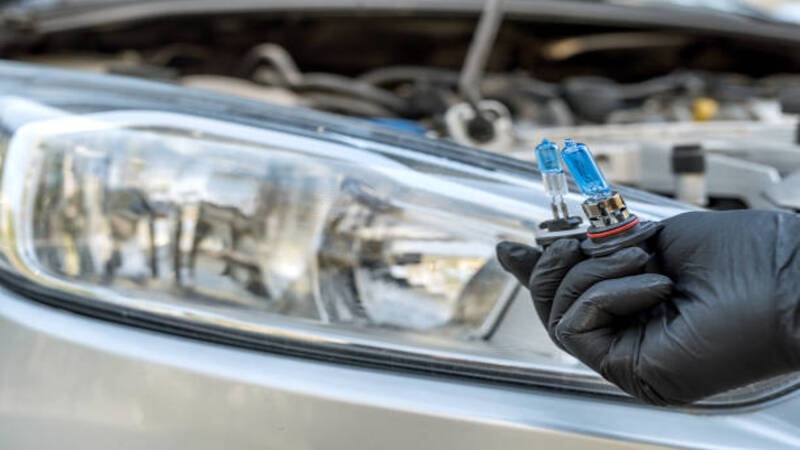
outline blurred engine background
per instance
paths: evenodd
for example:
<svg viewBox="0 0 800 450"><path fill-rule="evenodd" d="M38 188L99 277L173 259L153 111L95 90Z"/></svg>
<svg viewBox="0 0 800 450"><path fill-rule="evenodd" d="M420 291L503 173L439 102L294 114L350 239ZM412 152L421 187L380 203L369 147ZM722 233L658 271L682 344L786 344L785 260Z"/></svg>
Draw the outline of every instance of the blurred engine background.
<svg viewBox="0 0 800 450"><path fill-rule="evenodd" d="M447 139L524 159L534 159L533 147L544 137L560 140L568 136L590 144L608 177L613 181L711 208L773 208L800 210L800 54L800 41L792 36L757 32L712 32L678 22L671 26L620 24L615 21L530 17L487 10L481 25L470 12L413 13L325 12L298 9L283 13L167 15L100 25L75 21L53 27L31 26L27 33L6 33L0 44L2 57L52 65L154 79L261 100L355 116L395 130ZM689 169L678 161L688 153L695 162ZM740 19L745 30L756 19Z"/></svg>

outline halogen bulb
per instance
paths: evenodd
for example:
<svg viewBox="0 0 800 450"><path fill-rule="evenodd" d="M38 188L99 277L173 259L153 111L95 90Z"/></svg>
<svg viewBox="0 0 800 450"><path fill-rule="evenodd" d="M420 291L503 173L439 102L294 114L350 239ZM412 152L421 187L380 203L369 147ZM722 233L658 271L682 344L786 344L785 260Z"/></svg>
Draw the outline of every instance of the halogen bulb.
<svg viewBox="0 0 800 450"><path fill-rule="evenodd" d="M597 164L587 146L582 143L576 143L571 139L565 139L565 146L562 151L562 156L569 170L582 193L592 201L599 201L607 199L612 196L612 192Z"/></svg>
<svg viewBox="0 0 800 450"><path fill-rule="evenodd" d="M536 156L539 168L542 173L542 178L546 194L551 197L551 206L554 220L559 220L559 206L564 219L569 217L568 209L565 201L565 197L568 191L565 173L562 167L560 159L558 146L554 142L544 139L535 149Z"/></svg>
<svg viewBox="0 0 800 450"><path fill-rule="evenodd" d="M639 218L628 209L623 198L619 192L612 192L587 146L582 143L576 143L571 139L566 139L562 157L583 194L587 197L581 206L589 221L589 226L586 231L587 239L582 242L581 247L584 253L593 256L608 255L622 248L633 246L642 246L646 248L643 243L660 228L660 224L644 221L640 222Z"/></svg>
<svg viewBox="0 0 800 450"><path fill-rule="evenodd" d="M541 143L535 149L538 165L540 169L543 173L564 173L560 161L558 146L553 142L547 139L543 139Z"/></svg>

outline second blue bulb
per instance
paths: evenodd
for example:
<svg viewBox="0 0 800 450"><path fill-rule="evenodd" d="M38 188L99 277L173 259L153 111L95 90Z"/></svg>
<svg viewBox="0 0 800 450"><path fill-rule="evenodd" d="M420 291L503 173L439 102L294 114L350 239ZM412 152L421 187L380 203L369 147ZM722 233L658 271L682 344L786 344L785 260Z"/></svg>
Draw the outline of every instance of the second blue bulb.
<svg viewBox="0 0 800 450"><path fill-rule="evenodd" d="M571 139L566 139L564 147L562 151L562 157L572 176L582 193L592 201L599 201L611 197L612 192L600 169L588 148L584 143L576 143Z"/></svg>

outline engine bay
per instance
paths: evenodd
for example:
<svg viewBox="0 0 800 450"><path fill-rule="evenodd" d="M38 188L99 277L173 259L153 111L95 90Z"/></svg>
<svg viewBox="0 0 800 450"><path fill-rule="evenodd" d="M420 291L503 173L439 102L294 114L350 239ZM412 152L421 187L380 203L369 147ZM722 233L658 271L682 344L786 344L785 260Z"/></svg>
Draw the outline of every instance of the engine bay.
<svg viewBox="0 0 800 450"><path fill-rule="evenodd" d="M800 44L780 39L718 34L678 27L662 28L570 23L510 16L496 22L496 35L483 40L484 67L465 77L472 49L481 44L481 25L472 14L318 14L296 12L264 15L195 15L119 23L46 33L30 33L25 39L7 40L0 47L2 58L152 79L286 105L310 108L360 118L398 131L446 139L527 160L534 160L533 148L545 137L559 140L569 137L588 142L609 180L715 209L752 208L800 210L800 130L797 117L800 107ZM676 191L677 177L672 162L675 147L701 147L705 160L701 190L688 196Z"/></svg>

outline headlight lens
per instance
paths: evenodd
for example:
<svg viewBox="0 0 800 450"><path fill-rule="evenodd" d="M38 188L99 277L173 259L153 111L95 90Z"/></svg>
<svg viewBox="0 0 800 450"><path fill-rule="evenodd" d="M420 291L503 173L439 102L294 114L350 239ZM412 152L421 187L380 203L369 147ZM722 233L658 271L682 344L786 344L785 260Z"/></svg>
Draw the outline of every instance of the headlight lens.
<svg viewBox="0 0 800 450"><path fill-rule="evenodd" d="M113 296L178 304L233 307L361 327L384 327L456 335L474 333L514 285L493 258L493 244L499 237L526 239L525 228L520 226L526 204L474 187L482 181L476 174L463 184L464 174L435 174L435 166L420 162L416 171L400 161L354 148L316 142L310 139L178 114L152 111L123 111L59 117L30 122L17 128L7 150L6 165L16 167L4 180L9 203L14 206L8 217L19 245L12 253L16 263L36 270L36 275L63 289L80 289L102 298ZM32 111L39 106L16 98L4 98L0 104Z"/></svg>
<svg viewBox="0 0 800 450"><path fill-rule="evenodd" d="M120 319L166 323L175 331L191 329L193 334L272 350L341 360L609 393L621 393L552 345L534 314L526 293L500 268L494 256L494 244L503 239L532 241L539 221L549 218L549 203L537 178L527 166L478 152L425 142L422 138L394 135L358 137L375 129L365 125L348 133L350 124L310 112L296 111L278 119L255 122L234 107L253 108L253 104L214 97L230 110L221 115L205 95L170 87L168 91L182 100L171 105L158 98L167 88L103 78L101 82L115 88L113 95L49 86L43 91L29 80L4 82L0 71L0 149L2 156L0 227L1 270L8 281L70 304L117 312ZM658 220L679 211L672 203L652 197L625 194L639 215ZM786 389L794 378L717 398L716 403L748 401ZM23 84L31 94L25 99L13 96ZM576 211L579 197L568 198ZM94 98L81 101L76 91Z"/></svg>

